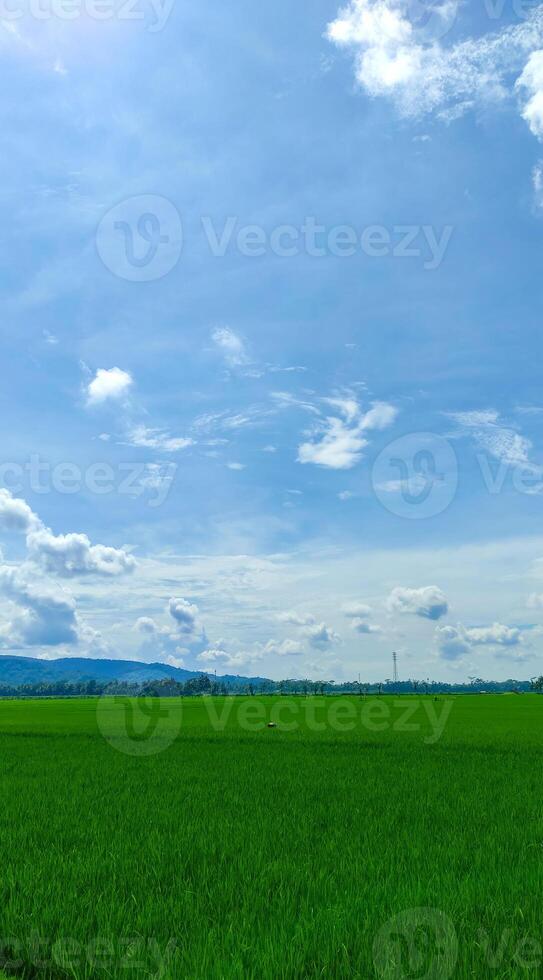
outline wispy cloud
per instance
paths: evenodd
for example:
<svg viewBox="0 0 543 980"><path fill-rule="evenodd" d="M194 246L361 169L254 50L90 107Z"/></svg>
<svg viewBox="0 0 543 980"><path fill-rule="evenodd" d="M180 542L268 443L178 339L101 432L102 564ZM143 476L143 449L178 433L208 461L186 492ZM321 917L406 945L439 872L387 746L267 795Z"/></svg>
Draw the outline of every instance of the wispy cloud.
<svg viewBox="0 0 543 980"><path fill-rule="evenodd" d="M398 413L395 407L383 402L374 403L371 409L364 413L356 399L350 396L325 399L326 403L337 409L340 416L328 416L315 426L308 440L300 444L298 451L298 462L305 464L313 464L330 469L341 470L351 469L361 460L364 449L370 444L365 434L372 430L384 429L393 423Z"/></svg>
<svg viewBox="0 0 543 980"><path fill-rule="evenodd" d="M232 368L243 367L249 363L249 358L244 340L229 327L217 327L212 334L212 339L215 346L222 355L228 366Z"/></svg>
<svg viewBox="0 0 543 980"><path fill-rule="evenodd" d="M521 24L507 27L500 31L446 45L445 41L461 7L453 0L445 0L432 6L430 30L411 21L409 6L397 0L352 0L328 26L327 36L334 44L352 49L355 56L355 72L357 80L371 95L390 96L403 114L414 115L452 107L463 112L477 103L501 101L511 95L510 75L523 69L527 58L543 45L543 7L537 7L529 18ZM530 75L535 79L535 69Z"/></svg>
<svg viewBox="0 0 543 980"><path fill-rule="evenodd" d="M173 436L169 433L163 430L151 428L140 425L130 430L127 438L128 444L138 447L155 449L166 452L172 453L184 450L194 444L194 440L191 438Z"/></svg>
<svg viewBox="0 0 543 980"><path fill-rule="evenodd" d="M531 454L533 447L532 442L526 437L512 428L505 425L497 411L490 409L464 412L448 413L448 417L458 424L459 429L456 434L471 438L479 449L505 464L515 467L520 467L531 471L536 475L543 475L543 468L531 460Z"/></svg>

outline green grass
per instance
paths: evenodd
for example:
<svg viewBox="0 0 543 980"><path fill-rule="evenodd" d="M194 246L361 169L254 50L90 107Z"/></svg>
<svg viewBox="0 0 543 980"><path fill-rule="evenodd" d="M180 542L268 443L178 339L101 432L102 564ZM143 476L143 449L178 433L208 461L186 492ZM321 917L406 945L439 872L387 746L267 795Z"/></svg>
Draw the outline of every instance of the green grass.
<svg viewBox="0 0 543 980"><path fill-rule="evenodd" d="M5 972L26 977L144 977L258 980L352 977L357 978L540 977L543 969L543 782L541 778L543 697L506 695L434 700L430 699L196 699L161 703L166 711L152 739L145 739L146 717L135 717L136 738L126 738L125 704L112 701L0 701L0 934ZM449 920L458 940L457 958L448 935L434 938L431 929ZM387 929L386 923L400 913L422 907L436 910L429 919L413 911ZM272 730L256 718L268 719L280 704L284 716ZM230 712L221 729L211 723L210 713ZM415 708L408 731L400 720L407 705ZM440 738L432 713L448 717Z"/></svg>

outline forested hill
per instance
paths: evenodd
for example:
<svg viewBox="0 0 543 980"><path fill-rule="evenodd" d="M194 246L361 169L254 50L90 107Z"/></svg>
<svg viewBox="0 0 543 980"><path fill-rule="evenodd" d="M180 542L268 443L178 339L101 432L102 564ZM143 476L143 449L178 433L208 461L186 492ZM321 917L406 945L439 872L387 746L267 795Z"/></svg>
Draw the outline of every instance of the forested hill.
<svg viewBox="0 0 543 980"><path fill-rule="evenodd" d="M7 655L0 655L0 683L15 686L57 681L76 682L94 680L100 682L116 681L133 684L140 684L150 680L157 680L169 678L182 682L198 677L203 672L195 672L158 663L147 664L135 661L77 658L66 658L47 660ZM241 683L251 683L259 685L266 681L265 677L247 678L234 675L225 675L220 678L222 683L237 685Z"/></svg>

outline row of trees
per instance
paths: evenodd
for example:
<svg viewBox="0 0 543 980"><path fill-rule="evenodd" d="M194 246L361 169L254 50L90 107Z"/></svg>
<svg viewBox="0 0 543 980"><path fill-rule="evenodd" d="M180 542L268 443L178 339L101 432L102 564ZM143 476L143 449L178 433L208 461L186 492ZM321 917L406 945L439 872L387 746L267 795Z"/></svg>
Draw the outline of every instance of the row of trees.
<svg viewBox="0 0 543 980"><path fill-rule="evenodd" d="M203 673L184 682L168 678L136 683L116 681L100 682L95 680L69 681L61 680L19 685L0 684L0 697L93 697L105 695L168 697L214 695L236 695L277 694L287 696L345 694L356 694L362 696L388 694L440 694L501 693L509 691L520 693L528 691L543 693L543 676L529 681L508 680L503 682L489 681L473 677L468 684L450 684L427 680L421 681L414 679L401 682L386 681L382 683L345 682L340 684L330 681L292 680L252 682L247 681L227 682Z"/></svg>

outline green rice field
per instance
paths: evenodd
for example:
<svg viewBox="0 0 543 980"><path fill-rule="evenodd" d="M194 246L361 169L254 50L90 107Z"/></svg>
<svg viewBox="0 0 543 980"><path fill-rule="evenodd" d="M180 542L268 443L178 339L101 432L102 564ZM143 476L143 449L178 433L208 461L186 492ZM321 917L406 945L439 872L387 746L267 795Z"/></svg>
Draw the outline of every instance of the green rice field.
<svg viewBox="0 0 543 980"><path fill-rule="evenodd" d="M273 978L358 978L541 977L543 973L543 697L510 695L445 698L253 698L164 700L150 703L117 699L0 701L0 916L1 966L6 976L62 978L135 977L269 980Z"/></svg>

